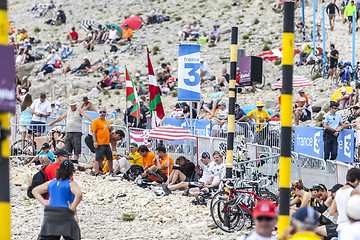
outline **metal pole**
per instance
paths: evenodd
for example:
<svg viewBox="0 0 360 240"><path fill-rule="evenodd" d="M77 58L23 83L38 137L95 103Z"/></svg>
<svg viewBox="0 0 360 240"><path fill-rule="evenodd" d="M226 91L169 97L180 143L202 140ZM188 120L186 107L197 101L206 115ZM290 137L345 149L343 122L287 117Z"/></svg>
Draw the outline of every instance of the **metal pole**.
<svg viewBox="0 0 360 240"><path fill-rule="evenodd" d="M325 36L326 32L325 27L325 8L323 4L322 7L322 34L323 38L322 36L323 46L323 74L325 78L326 75L326 71L325 73L326 67L326 53L325 48L326 50Z"/></svg>
<svg viewBox="0 0 360 240"><path fill-rule="evenodd" d="M226 162L226 178L232 178L233 153L234 134L235 116L235 103L236 79L237 51L238 27L232 27L231 40L230 71L229 92L228 125L227 147Z"/></svg>
<svg viewBox="0 0 360 240"><path fill-rule="evenodd" d="M304 24L305 26L305 0L302 0L302 21Z"/></svg>
<svg viewBox="0 0 360 240"><path fill-rule="evenodd" d="M192 109L193 111L192 106L192 101L190 101L190 133L193 134L194 134L193 131L193 118ZM191 162L195 163L194 162L193 149L193 141L195 140L190 140L190 152L191 160L190 158Z"/></svg>
<svg viewBox="0 0 360 240"><path fill-rule="evenodd" d="M280 193L279 219L278 223L279 229L279 237L289 224L289 207L290 185L291 163L291 144L292 122L292 87L294 46L294 2L284 2L284 14L283 37L283 80L281 100L281 141L280 164L280 177L279 181Z"/></svg>
<svg viewBox="0 0 360 240"><path fill-rule="evenodd" d="M316 37L316 6L317 8L316 4L317 4L316 0L313 0L313 37L312 35L313 39L313 55L315 55L315 51Z"/></svg>
<svg viewBox="0 0 360 240"><path fill-rule="evenodd" d="M10 197L9 174L9 167L10 145L9 133L10 121L10 112L0 112L0 173L0 235L0 239L10 240L11 236L10 215ZM0 0L0 44L4 46L8 46L8 35L7 4L7 0ZM0 66L1 71L8 71L10 70ZM11 81L11 78L6 80Z"/></svg>
<svg viewBox="0 0 360 240"><path fill-rule="evenodd" d="M355 67L355 18L356 14L354 10L353 12L352 23L352 66Z"/></svg>

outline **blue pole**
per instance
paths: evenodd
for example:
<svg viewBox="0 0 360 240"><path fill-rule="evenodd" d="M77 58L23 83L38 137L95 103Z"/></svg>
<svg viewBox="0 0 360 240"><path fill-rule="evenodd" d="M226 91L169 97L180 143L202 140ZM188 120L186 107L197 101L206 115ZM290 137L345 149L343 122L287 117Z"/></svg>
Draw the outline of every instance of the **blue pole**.
<svg viewBox="0 0 360 240"><path fill-rule="evenodd" d="M323 46L323 74L325 78L326 75L326 71L325 73L326 68L325 63L326 65L326 53L325 36L326 32L325 31L325 8L323 4L322 7L322 34L323 38L322 36Z"/></svg>
<svg viewBox="0 0 360 240"><path fill-rule="evenodd" d="M313 55L315 55L315 49L316 33L316 0L313 0Z"/></svg>
<svg viewBox="0 0 360 240"><path fill-rule="evenodd" d="M305 0L302 0L302 21L305 25Z"/></svg>
<svg viewBox="0 0 360 240"><path fill-rule="evenodd" d="M356 14L354 10L353 12L352 23L352 65L354 68L355 64L355 18Z"/></svg>

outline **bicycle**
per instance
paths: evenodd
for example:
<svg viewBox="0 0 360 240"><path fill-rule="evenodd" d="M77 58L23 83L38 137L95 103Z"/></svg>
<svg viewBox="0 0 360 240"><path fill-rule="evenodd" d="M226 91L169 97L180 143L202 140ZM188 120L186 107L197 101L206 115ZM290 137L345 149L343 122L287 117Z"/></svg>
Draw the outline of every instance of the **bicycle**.
<svg viewBox="0 0 360 240"><path fill-rule="evenodd" d="M250 181L246 182L251 186L238 187L231 184L230 185L231 181L226 181L223 185L229 189L228 194L218 194L218 198L215 202L210 205L210 209L212 218L216 225L222 230L226 232L232 232L241 230L245 224L246 221L249 221L253 225L252 219L253 209L257 203L262 200L268 199L274 203L278 204L278 200L276 196L271 192L263 189L269 184L270 180L263 186L259 187L262 180L268 180L267 178L263 178L256 181Z"/></svg>
<svg viewBox="0 0 360 240"><path fill-rule="evenodd" d="M52 18L56 16L56 12L53 10L56 8L54 4L41 4L41 3L37 6L38 5L34 5L32 9L32 13L33 13L35 18L44 17L48 17Z"/></svg>

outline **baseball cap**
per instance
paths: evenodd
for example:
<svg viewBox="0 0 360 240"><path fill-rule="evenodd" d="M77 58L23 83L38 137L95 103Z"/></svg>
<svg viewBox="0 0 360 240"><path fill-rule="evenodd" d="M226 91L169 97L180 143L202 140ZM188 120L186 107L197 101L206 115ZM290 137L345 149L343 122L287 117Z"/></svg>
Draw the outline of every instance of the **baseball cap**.
<svg viewBox="0 0 360 240"><path fill-rule="evenodd" d="M341 93L346 93L347 91L345 88L341 90Z"/></svg>
<svg viewBox="0 0 360 240"><path fill-rule="evenodd" d="M360 220L360 195L355 195L349 198L351 199L348 200L346 208L347 216L353 220L357 220L356 221Z"/></svg>
<svg viewBox="0 0 360 240"><path fill-rule="evenodd" d="M60 40L59 43L58 41L56 45L60 45L61 44Z"/></svg>
<svg viewBox="0 0 360 240"><path fill-rule="evenodd" d="M70 160L65 160L60 163L60 168L63 169L69 170L74 169L75 169L73 162Z"/></svg>
<svg viewBox="0 0 360 240"><path fill-rule="evenodd" d="M55 151L54 155L59 157L60 156L67 156L67 157L71 155L73 155L66 150L64 149L59 149Z"/></svg>
<svg viewBox="0 0 360 240"><path fill-rule="evenodd" d="M75 30L75 27L70 28L73 30Z"/></svg>
<svg viewBox="0 0 360 240"><path fill-rule="evenodd" d="M336 184L330 189L328 190L332 193L336 193L335 192L342 187L344 186L341 184Z"/></svg>
<svg viewBox="0 0 360 240"><path fill-rule="evenodd" d="M217 104L219 105L223 105L226 106L226 102L225 101L221 101Z"/></svg>
<svg viewBox="0 0 360 240"><path fill-rule="evenodd" d="M268 200L264 200L264 201L257 202L259 203L254 207L253 214L254 218L264 216L273 218L277 216L278 212L277 207L275 204Z"/></svg>
<svg viewBox="0 0 360 240"><path fill-rule="evenodd" d="M140 77L140 73L136 73L135 76L136 77Z"/></svg>
<svg viewBox="0 0 360 240"><path fill-rule="evenodd" d="M128 27L130 25L126 24L125 23L124 27ZM114 26L114 28L115 28L115 27Z"/></svg>
<svg viewBox="0 0 360 240"><path fill-rule="evenodd" d="M56 51L57 50L53 49L52 48L51 53L55 53Z"/></svg>
<svg viewBox="0 0 360 240"><path fill-rule="evenodd" d="M300 89L302 90L299 90L299 93L305 93L304 90Z"/></svg>
<svg viewBox="0 0 360 240"><path fill-rule="evenodd" d="M337 107L340 105L338 103L334 101L330 101L330 107L335 107L333 106Z"/></svg>
<svg viewBox="0 0 360 240"><path fill-rule="evenodd" d="M27 76L23 76L22 80L24 80L28 78Z"/></svg>
<svg viewBox="0 0 360 240"><path fill-rule="evenodd" d="M84 59L84 60L89 58L86 56L85 55L83 59Z"/></svg>
<svg viewBox="0 0 360 240"><path fill-rule="evenodd" d="M49 143L45 143L43 144L41 149L43 150L49 148L50 148L50 147Z"/></svg>
<svg viewBox="0 0 360 240"><path fill-rule="evenodd" d="M297 220L307 225L309 225L313 226L317 225L318 221L317 213L315 211L312 207L301 207L303 208L299 208L293 216L293 220Z"/></svg>
<svg viewBox="0 0 360 240"><path fill-rule="evenodd" d="M133 146L138 147L138 144L136 142L132 142L131 144L130 142L130 146Z"/></svg>
<svg viewBox="0 0 360 240"><path fill-rule="evenodd" d="M83 102L85 100L89 100L87 96L84 96L83 98Z"/></svg>
<svg viewBox="0 0 360 240"><path fill-rule="evenodd" d="M202 62L205 60L202 58L201 57L199 61Z"/></svg>
<svg viewBox="0 0 360 240"><path fill-rule="evenodd" d="M208 158L210 158L210 154L206 151L204 151L203 153L202 151L201 158L201 159Z"/></svg>
<svg viewBox="0 0 360 240"><path fill-rule="evenodd" d="M185 102L182 102L181 105L183 107L187 106L189 105Z"/></svg>

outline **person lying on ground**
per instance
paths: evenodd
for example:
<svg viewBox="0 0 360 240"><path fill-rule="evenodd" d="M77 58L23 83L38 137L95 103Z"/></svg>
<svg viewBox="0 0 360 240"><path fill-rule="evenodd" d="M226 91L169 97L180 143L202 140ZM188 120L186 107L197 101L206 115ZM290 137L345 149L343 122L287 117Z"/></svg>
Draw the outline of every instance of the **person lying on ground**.
<svg viewBox="0 0 360 240"><path fill-rule="evenodd" d="M78 34L75 29L75 27L73 27L72 26L71 31L70 33L66 35L66 42L71 44L73 43L77 43L81 42L79 40Z"/></svg>
<svg viewBox="0 0 360 240"><path fill-rule="evenodd" d="M38 76L43 77L45 74L50 73L54 71L56 61L61 60L58 54L56 54L56 50L54 49L52 49L51 52L52 53L48 56L46 60L46 64L42 67L41 71L38 75Z"/></svg>
<svg viewBox="0 0 360 240"><path fill-rule="evenodd" d="M103 78L98 82L97 83L95 86L98 90L102 90L107 87L109 87L111 83L111 79L110 74L108 70L104 70L106 71L103 71Z"/></svg>
<svg viewBox="0 0 360 240"><path fill-rule="evenodd" d="M85 61L77 68L72 69L71 73L72 72L73 73L77 71L89 71L91 67L91 64L87 56L84 56L83 60Z"/></svg>
<svg viewBox="0 0 360 240"><path fill-rule="evenodd" d="M54 157L55 159L54 153L50 150L50 146L48 143L44 143L42 146L41 150L38 155L31 160L27 165L28 166L30 166L34 161L35 165L46 165L54 162Z"/></svg>

